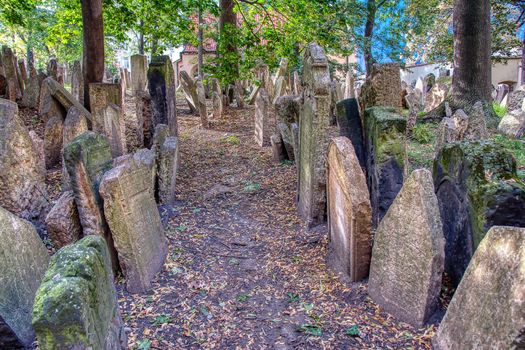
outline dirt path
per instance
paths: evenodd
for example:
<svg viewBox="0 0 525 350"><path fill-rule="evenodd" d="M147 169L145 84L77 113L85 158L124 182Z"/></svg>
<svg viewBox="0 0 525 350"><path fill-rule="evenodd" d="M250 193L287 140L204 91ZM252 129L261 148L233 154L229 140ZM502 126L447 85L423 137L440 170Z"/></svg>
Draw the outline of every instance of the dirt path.
<svg viewBox="0 0 525 350"><path fill-rule="evenodd" d="M131 349L299 349L430 348L430 338L435 330L432 326L418 330L397 322L387 314L381 313L368 297L366 282L345 286L326 268L325 261L327 241L325 228L308 233L296 215L295 198L296 177L293 164L276 164L271 161L271 149L259 149L253 140L253 110L232 111L228 117L212 126L212 130L201 130L198 125L198 118L179 114L181 164L177 181L178 201L174 206L161 208L170 243L170 252L164 269L157 278L154 290L148 295L129 295L119 286L120 303L129 333L129 344Z"/></svg>

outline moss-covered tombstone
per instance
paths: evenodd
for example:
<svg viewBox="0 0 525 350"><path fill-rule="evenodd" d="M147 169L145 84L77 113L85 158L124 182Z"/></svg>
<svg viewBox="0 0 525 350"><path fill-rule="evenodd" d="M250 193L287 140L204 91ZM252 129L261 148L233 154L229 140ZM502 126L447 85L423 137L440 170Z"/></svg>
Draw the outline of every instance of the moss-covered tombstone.
<svg viewBox="0 0 525 350"><path fill-rule="evenodd" d="M434 183L440 206L440 210L446 242L446 257L445 270L453 280L454 284L458 284L474 252L490 227L495 225L525 227L525 184L518 177L516 171L516 164L512 155L506 151L502 145L493 141L473 141L448 144L437 154L434 163Z"/></svg>
<svg viewBox="0 0 525 350"><path fill-rule="evenodd" d="M169 56L158 56L151 59L147 75L149 90L151 97L153 117L153 127L161 123L169 125L171 135L177 136L178 131L175 106L176 104L175 88L175 76L172 63ZM193 103L197 103L196 99Z"/></svg>
<svg viewBox="0 0 525 350"><path fill-rule="evenodd" d="M123 328L123 324L118 306L116 292L113 282L113 276L109 254L104 239L99 236L88 236L75 244L67 246L58 251L52 259L49 267L37 292L33 312L33 324L40 349L44 350L67 349L89 349L112 350L126 348L126 338Z"/></svg>
<svg viewBox="0 0 525 350"><path fill-rule="evenodd" d="M405 140L406 118L397 113L394 108L382 107L375 107L365 110L366 167L373 214L373 228L377 226L386 213L402 186L405 166L406 153Z"/></svg>

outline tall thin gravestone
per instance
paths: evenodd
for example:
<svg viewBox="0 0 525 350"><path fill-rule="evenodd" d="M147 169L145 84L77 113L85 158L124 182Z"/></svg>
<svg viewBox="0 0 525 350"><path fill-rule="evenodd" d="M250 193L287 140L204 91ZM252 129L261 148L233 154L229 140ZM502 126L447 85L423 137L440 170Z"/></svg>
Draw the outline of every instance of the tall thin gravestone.
<svg viewBox="0 0 525 350"><path fill-rule="evenodd" d="M153 126L160 124L168 124L171 135L175 136L178 135L178 129L176 115L176 91L174 70L173 65L169 56L159 56L153 58L149 66L148 73L148 82L151 99L151 103L153 115Z"/></svg>

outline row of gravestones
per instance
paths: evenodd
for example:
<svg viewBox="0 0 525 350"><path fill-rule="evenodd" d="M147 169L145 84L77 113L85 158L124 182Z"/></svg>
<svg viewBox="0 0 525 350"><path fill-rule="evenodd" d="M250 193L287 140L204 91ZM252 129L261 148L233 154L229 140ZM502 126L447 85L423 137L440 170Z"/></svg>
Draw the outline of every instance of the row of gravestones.
<svg viewBox="0 0 525 350"><path fill-rule="evenodd" d="M7 258L0 262L6 274L2 276L5 287L0 294L0 347L29 346L33 340L35 331L41 349L65 348L78 346L105 349L125 348L125 340L113 282L113 272L120 268L125 275L127 291L141 293L151 288L151 280L163 265L167 252L167 245L155 200L165 203L173 200L176 173L178 165L178 143L169 126L155 122L168 119L166 115L168 109L157 108L157 120L151 123L155 128L151 150L145 149L115 158L109 138L86 129L89 123L93 126L96 113L88 113L76 99L52 79L45 81L45 110L49 115L53 108L67 110L63 136L72 139L65 144L62 154L71 190L64 192L46 217L47 230L57 247L65 246L53 257L41 285L39 282L47 267L47 253L33 226L18 216L33 219L46 210L46 196L43 173L35 143L18 117L16 104L5 100L0 100L0 117L2 134L0 179L4 190L0 199L2 218L2 256ZM96 89L91 102L115 98L116 90L105 84L106 89ZM26 238L18 239L20 226L27 228ZM10 243L16 233L19 249L15 251ZM150 86L163 85L167 78L149 82ZM153 105L163 99L156 95ZM154 78L166 74L161 70ZM102 114L101 119L107 121L107 116ZM13 295L19 295L13 303Z"/></svg>
<svg viewBox="0 0 525 350"><path fill-rule="evenodd" d="M362 89L363 106L390 106L366 109L363 124L356 99L350 99L339 102L337 120L342 138L335 138L328 148L330 80L325 56L320 47L312 43L306 52L303 76L303 96L282 96L276 103L277 121L293 126L283 132L283 139L291 140L289 145L298 163L299 175L299 213L310 225L323 221L325 205L328 211L330 238L330 264L348 280L357 281L370 275L370 294L377 303L403 320L419 325L424 324L436 309L443 271L447 272L457 286L473 255L489 228L496 225L525 226L525 186L517 177L515 160L497 144L489 141L469 141L447 144L455 141L480 139L487 136L484 113L480 104L475 105L469 117L459 110L451 119L460 118L465 129L455 138L445 138L436 157L434 175L424 170L415 171L405 182L406 163L405 144L407 120L395 111L401 105L399 68L394 65L375 66L371 78ZM255 134L260 146L267 143L264 137L269 103L262 89L256 103ZM462 341L447 333L435 342L475 342L474 333ZM469 282L464 282L465 286L458 293L458 298L473 291ZM460 309L445 318L458 323ZM372 227L377 229L372 253L371 236ZM443 329L454 330L444 321ZM507 298L501 305L509 307ZM494 268L501 272L502 265Z"/></svg>
<svg viewBox="0 0 525 350"><path fill-rule="evenodd" d="M367 108L362 122L355 99L340 101L338 123L342 137L333 139L328 151L327 167L330 250L329 263L348 280L357 281L369 275L369 292L373 300L400 319L418 326L423 325L436 310L443 271L447 272L455 285L461 283L434 341L436 347L445 349L485 347L506 348L519 341L524 317L520 302L515 299L509 286L523 288L525 275L517 266L522 263L525 251L518 245L524 238L525 230L496 225L525 227L525 184L517 176L515 159L495 142L484 140L461 141L461 137L441 146L435 158L433 174L426 170L416 170L405 180L405 131L407 120L388 107ZM372 102L365 101L365 106L374 105L379 97L383 104L397 103L396 90L382 89L389 83L376 78L373 94L368 94ZM474 132L484 115L480 103L470 115L461 117L465 125L473 124ZM494 246L495 240L507 248L499 260L493 260L501 249ZM503 289L493 286L494 280L505 281ZM484 267L492 280L483 280ZM376 228L372 246L371 228ZM499 323L506 327L500 330Z"/></svg>

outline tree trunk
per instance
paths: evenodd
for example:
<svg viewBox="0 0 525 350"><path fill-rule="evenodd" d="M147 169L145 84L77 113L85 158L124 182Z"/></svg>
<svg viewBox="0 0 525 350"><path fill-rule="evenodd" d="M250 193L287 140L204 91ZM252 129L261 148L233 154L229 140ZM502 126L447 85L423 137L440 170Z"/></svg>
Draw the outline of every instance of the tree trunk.
<svg viewBox="0 0 525 350"><path fill-rule="evenodd" d="M144 38L144 29L143 31L144 23L142 19L140 22L140 28L139 41L139 45L138 50L139 48L139 54L144 55L144 49L145 45Z"/></svg>
<svg viewBox="0 0 525 350"><path fill-rule="evenodd" d="M203 26L202 12L200 8L199 7L198 18L198 74L201 80L203 80L204 76L203 65L203 31L202 24Z"/></svg>
<svg viewBox="0 0 525 350"><path fill-rule="evenodd" d="M366 76L369 77L374 61L372 50L372 41L374 25L377 8L375 0L367 0L367 15L364 34L364 57L366 72Z"/></svg>
<svg viewBox="0 0 525 350"><path fill-rule="evenodd" d="M487 102L491 101L491 34L490 11L490 0L455 0L453 19L454 35L454 69L452 85L452 100L456 108L464 108L470 106L478 101Z"/></svg>
<svg viewBox="0 0 525 350"><path fill-rule="evenodd" d="M104 75L104 36L103 23L102 0L82 0L83 38L83 65L84 87L84 105L89 110L89 84L102 82Z"/></svg>
<svg viewBox="0 0 525 350"><path fill-rule="evenodd" d="M521 67L522 67L521 74L521 79L520 83L521 85L525 85L525 33L522 42L522 48Z"/></svg>
<svg viewBox="0 0 525 350"><path fill-rule="evenodd" d="M226 46L225 49L227 53L237 53L237 48L234 40L232 30L237 27L237 19L236 15L233 11L234 5L234 0L220 0L220 10L221 10L219 22L220 38L220 42L226 42ZM222 71L232 71L233 67L233 75L234 75L229 83L233 83L237 79L238 75L238 60L235 60L235 62L223 61L224 66ZM236 56L234 55L229 55L229 57Z"/></svg>

